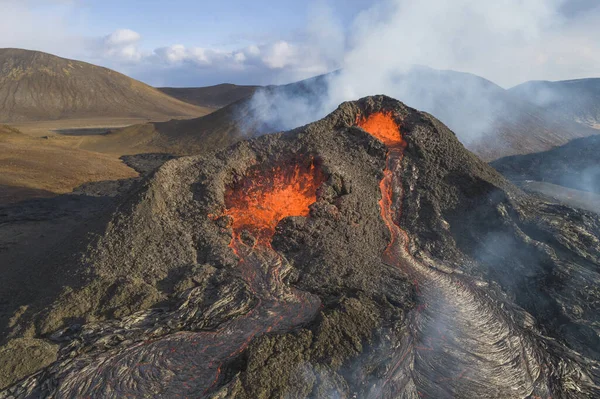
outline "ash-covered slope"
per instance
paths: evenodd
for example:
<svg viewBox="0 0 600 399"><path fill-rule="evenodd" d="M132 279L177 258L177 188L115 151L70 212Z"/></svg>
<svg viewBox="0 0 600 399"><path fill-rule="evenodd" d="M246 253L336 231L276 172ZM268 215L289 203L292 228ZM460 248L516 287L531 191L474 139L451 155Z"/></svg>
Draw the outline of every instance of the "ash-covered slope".
<svg viewBox="0 0 600 399"><path fill-rule="evenodd" d="M590 398L598 396L598 350L600 222L597 216L536 201L515 188L493 169L463 148L452 132L434 118L381 95L342 105L325 119L298 129L241 142L216 154L170 160L110 214L94 223L99 234L95 240L70 240L72 247L43 259L37 271L32 261L28 270L63 282L28 304L13 303L7 330L11 331L1 351L5 385L34 372L35 367L23 368L14 358L30 360L35 350L46 355L43 369L0 393L0 397L199 397L224 398L308 397L405 398L496 397ZM76 247L84 256L72 256Z"/></svg>
<svg viewBox="0 0 600 399"><path fill-rule="evenodd" d="M527 82L510 89L511 93L542 108L550 114L557 115L596 129L600 129L600 78L589 78L587 79L580 79L554 82L546 81L533 81Z"/></svg>
<svg viewBox="0 0 600 399"><path fill-rule="evenodd" d="M121 117L138 117L156 119L175 117L196 117L204 115L212 111L176 99L165 94L154 88L109 69L86 63L62 58L42 52L8 48L0 50L0 122L15 122L75 118Z"/></svg>

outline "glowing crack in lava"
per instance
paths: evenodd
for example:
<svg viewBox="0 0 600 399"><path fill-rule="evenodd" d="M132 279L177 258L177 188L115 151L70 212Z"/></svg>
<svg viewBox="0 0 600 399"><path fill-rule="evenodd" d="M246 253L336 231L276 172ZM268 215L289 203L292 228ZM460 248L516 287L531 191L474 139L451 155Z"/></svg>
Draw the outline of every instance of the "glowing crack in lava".
<svg viewBox="0 0 600 399"><path fill-rule="evenodd" d="M266 172L256 169L228 188L225 195L226 209L225 214L232 217L234 232L237 237L245 229L257 238L262 245L270 245L270 241L274 234L276 226L283 218L291 216L309 216L309 206L315 202L318 187L325 181L325 176L314 164L312 160L308 165L302 164L278 166L272 170Z"/></svg>
<svg viewBox="0 0 600 399"><path fill-rule="evenodd" d="M406 344L393 354L390 369L380 386L370 393L369 397L396 397L402 394L421 398L474 397L523 398L533 396L550 397L549 379L545 378L543 361L528 334L521 331L520 326L466 276L446 274L415 259L408 251L409 236L400 226L400 220L403 196L401 177L403 171L402 162L407 144L392 113L380 112L365 116L358 116L356 120L357 125L387 146L386 166L380 184L381 198L379 202L382 218L390 232L391 239L382 256L383 262L401 269L414 281L418 304L410 314L408 321L410 334Z"/></svg>

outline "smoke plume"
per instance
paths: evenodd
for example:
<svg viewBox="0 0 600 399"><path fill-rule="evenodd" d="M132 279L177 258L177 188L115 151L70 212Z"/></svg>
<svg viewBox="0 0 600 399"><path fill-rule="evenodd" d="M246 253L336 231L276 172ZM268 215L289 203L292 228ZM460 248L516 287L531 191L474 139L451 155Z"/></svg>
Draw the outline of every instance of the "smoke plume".
<svg viewBox="0 0 600 399"><path fill-rule="evenodd" d="M315 62L329 65L339 72L311 82L319 86L311 91L326 93L318 98L302 98L300 94L284 90L263 90L256 95L252 106L258 118L265 118L273 130L285 130L319 119L335 109L341 102L378 94L385 94L403 101L408 105L431 113L453 129L467 146L491 134L499 115L505 113L508 94L502 87L475 75L490 77L504 85L511 85L533 78L532 73L545 73L569 47L586 46L584 42L556 40L558 49L547 49L548 42L573 30L562 11L564 0L509 0L499 3L481 2L470 0L429 0L418 2L403 0L387 0L376 4L359 14L349 30L343 31L333 14L331 24L323 23L329 12L318 13L320 25L327 27L320 40L332 39L326 52L329 56L325 62L316 55ZM569 68L571 62L563 59L563 68ZM467 71L474 74L460 73L453 71Z"/></svg>

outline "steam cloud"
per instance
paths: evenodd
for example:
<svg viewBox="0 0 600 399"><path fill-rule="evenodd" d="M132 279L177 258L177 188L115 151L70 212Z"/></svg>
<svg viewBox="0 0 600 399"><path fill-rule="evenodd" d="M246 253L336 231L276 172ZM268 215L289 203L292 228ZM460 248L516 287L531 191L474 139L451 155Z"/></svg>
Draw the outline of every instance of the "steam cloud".
<svg viewBox="0 0 600 399"><path fill-rule="evenodd" d="M581 57L595 47L581 33L581 27L575 28L563 11L566 0L507 0L499 3L468 0L428 0L420 2L405 0L388 0L377 4L358 15L349 34L344 33L333 12L320 3L319 25L327 27L325 33L333 38L329 43L328 54L337 55L326 60L331 70L339 68L339 72L318 80L319 87L312 90L324 93L320 98L303 96L287 89L276 91L269 89L259 92L254 98L252 107L259 119L275 130L287 130L321 118L336 108L341 102L377 94L385 94L398 99L413 107L432 113L453 129L464 144L469 145L490 133L498 116L505 111L506 101L504 89L487 80L445 70L468 71L481 76L489 76L505 85L516 84L535 77L581 72ZM588 30L587 38L597 29L582 21ZM577 51L578 57L564 57ZM323 23L325 17L331 23Z"/></svg>

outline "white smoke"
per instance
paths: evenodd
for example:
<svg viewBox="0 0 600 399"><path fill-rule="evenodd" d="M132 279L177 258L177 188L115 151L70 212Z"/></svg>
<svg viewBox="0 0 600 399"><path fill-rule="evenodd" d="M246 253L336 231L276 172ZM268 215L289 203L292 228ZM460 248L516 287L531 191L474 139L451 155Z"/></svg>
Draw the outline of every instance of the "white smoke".
<svg viewBox="0 0 600 399"><path fill-rule="evenodd" d="M486 2L470 0L428 0L416 2L408 0L390 0L359 15L355 23L352 48L345 56L343 63L343 72L338 79L331 94L333 102L391 90L395 85L390 76L413 65L426 65L433 68L467 71L483 76L506 76L506 69L520 69L520 60L514 59L514 51L528 44L533 44L558 22L556 11L562 0L506 0L499 2Z"/></svg>
<svg viewBox="0 0 600 399"><path fill-rule="evenodd" d="M506 105L505 89L490 82L471 75L452 73L443 70L466 71L481 76L490 77L507 86L532 78L535 73L543 74L559 65L564 69L574 62L562 60L561 50L570 54L578 48L583 56L589 52L589 43L577 39L577 34L570 35L574 40L558 39L563 35L575 30L560 11L566 0L506 0L499 2L491 2L472 0L385 0L374 5L357 16L350 30L345 31L334 17L330 15L331 23L324 22L329 12L318 13L318 25L326 27L320 41L328 43L326 64L316 55L313 62L331 65L342 70L322 83L326 85L326 95L320 99L302 100L294 93L258 94L253 108L275 110L279 115L268 114L268 118L279 120L275 130L289 129L319 119L335 109L340 103L371 95L385 94L398 99L413 107L432 113L453 129L465 144L479 141L491 132L498 115L502 115ZM549 49L549 43L555 39L561 48ZM434 69L423 68L416 65L425 65ZM592 28L589 34L599 29Z"/></svg>

